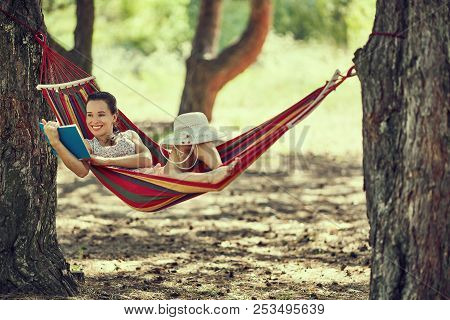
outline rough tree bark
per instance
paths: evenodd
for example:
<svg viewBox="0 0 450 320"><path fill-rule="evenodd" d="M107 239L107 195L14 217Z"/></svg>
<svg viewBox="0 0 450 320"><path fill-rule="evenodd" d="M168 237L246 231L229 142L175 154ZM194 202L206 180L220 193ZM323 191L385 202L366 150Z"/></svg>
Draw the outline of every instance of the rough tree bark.
<svg viewBox="0 0 450 320"><path fill-rule="evenodd" d="M187 73L179 111L179 114L196 111L204 112L209 120L211 120L213 107L216 96L219 91L226 83L234 78L255 61L261 50L270 27L272 7L270 0L252 0L250 18L246 28L238 42L224 49L220 54L216 56L216 50L220 28L220 20L222 0L215 1L203 0L201 5L198 22L193 43L191 54L186 63Z"/></svg>
<svg viewBox="0 0 450 320"><path fill-rule="evenodd" d="M50 153L39 132L38 123L41 118L51 118L51 113L35 88L38 82L41 49L30 33L17 24L12 22L0 13L0 185L0 293L34 293L63 296L72 295L77 292L77 286L57 242L55 223L56 205L56 159ZM1 8L10 12L34 28L44 28L39 0L10 0L1 2Z"/></svg>
<svg viewBox="0 0 450 320"><path fill-rule="evenodd" d="M49 40L50 46L56 50L56 51L76 64L89 74L92 74L92 45L94 26L95 9L94 8L94 0L76 0L76 13L77 23L74 32L74 46L71 50L67 50L57 42L50 35Z"/></svg>
<svg viewBox="0 0 450 320"><path fill-rule="evenodd" d="M372 251L372 261L370 299L448 299L450 295L449 266L449 200L450 196L449 161L450 79L449 50L450 31L449 26L450 6L448 0L418 1L400 1L378 0L373 32L402 32L404 39L386 36L373 36L364 47L356 52L354 59L362 86L363 108L363 166Z"/></svg>

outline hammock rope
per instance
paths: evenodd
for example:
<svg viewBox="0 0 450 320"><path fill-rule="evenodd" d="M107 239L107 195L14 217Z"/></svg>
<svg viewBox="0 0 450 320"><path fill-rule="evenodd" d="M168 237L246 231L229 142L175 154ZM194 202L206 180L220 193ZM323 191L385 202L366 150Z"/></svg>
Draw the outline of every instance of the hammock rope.
<svg viewBox="0 0 450 320"><path fill-rule="evenodd" d="M171 177L146 174L123 168L91 165L91 171L101 183L129 206L136 210L149 212L161 210L208 192L221 190L235 179L291 128L311 113L325 98L348 78L355 76L353 65L344 76L338 70L330 80L290 107L259 125L217 146L218 151L224 165L231 163L236 157L240 157L240 164L234 168L232 174L216 184L180 180ZM40 72L40 83L37 87L55 115L60 125L76 124L86 139L93 139L92 135L88 128L85 120L87 99L89 94L98 91L98 87L93 77L48 46L46 37L43 32L37 31L33 35L42 48L42 58ZM170 153L149 137L131 121L119 109L118 114L117 127L120 131L133 130L138 133L143 142L151 152L154 165L158 163L165 165ZM193 168L193 172L205 172L210 170L199 160Z"/></svg>
<svg viewBox="0 0 450 320"><path fill-rule="evenodd" d="M380 32L374 31L369 35L369 39L370 39L375 36L384 36L396 38L405 39L405 36L403 35L404 31L402 32L396 32L392 33L388 32Z"/></svg>

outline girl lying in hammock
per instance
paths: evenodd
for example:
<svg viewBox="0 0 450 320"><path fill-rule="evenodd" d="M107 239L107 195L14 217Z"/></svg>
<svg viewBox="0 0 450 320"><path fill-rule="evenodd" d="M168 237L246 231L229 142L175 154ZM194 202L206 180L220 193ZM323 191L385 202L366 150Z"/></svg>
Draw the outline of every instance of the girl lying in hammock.
<svg viewBox="0 0 450 320"><path fill-rule="evenodd" d="M106 92L98 92L89 95L86 107L86 123L94 138L90 140L84 140L91 157L89 161L78 160L60 141L57 129L59 123L51 121L46 122L43 118L44 130L51 144L67 167L79 177L84 177L89 173L90 164L123 167L149 174L164 175L187 181L217 183L231 174L232 170L239 160L238 158L227 166L223 166L218 152L213 142L223 137L209 125L205 115L197 112L184 114L177 117L174 123L174 132L163 141L164 145L171 146L171 151L167 163L163 168L160 164L153 166L151 154L136 132L131 130L120 132L115 128L114 123L117 119L118 112L115 97ZM198 160L202 161L212 170L204 173L188 172Z"/></svg>

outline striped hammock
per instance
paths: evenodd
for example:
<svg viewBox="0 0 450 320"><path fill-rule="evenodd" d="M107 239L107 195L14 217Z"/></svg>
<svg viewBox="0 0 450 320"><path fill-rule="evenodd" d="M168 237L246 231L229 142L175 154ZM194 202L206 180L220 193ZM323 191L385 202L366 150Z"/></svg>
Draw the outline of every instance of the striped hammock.
<svg viewBox="0 0 450 320"><path fill-rule="evenodd" d="M254 162L287 131L313 111L330 92L334 90L352 74L353 67L343 76L337 70L331 80L279 114L252 129L234 138L219 145L217 149L224 164L229 164L235 157L239 156L241 160L240 165L234 169L231 175L216 184L184 181L165 176L138 173L124 168L118 168L107 166L91 166L91 170L101 183L132 208L139 211L155 211L167 208L210 191L219 191L225 187ZM77 124L85 138L89 139L93 137L88 128L85 121L86 105L88 95L98 90L94 77L88 74L48 46L44 34L37 39L43 49L40 77L41 84L37 86L61 125ZM152 154L154 164L158 163L165 164L166 160L161 151L168 157L168 151L162 148L142 131L119 110L117 126L120 131L133 130L137 132ZM200 163L194 169L198 172L209 170Z"/></svg>

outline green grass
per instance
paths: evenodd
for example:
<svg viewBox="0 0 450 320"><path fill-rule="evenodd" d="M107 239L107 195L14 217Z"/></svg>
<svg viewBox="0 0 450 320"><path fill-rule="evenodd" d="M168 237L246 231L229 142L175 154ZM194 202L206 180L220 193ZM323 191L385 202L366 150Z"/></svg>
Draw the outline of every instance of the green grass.
<svg viewBox="0 0 450 320"><path fill-rule="evenodd" d="M93 51L94 71L101 89L112 92L118 99L119 106L126 115L134 121L172 121L177 114L185 77L185 58L189 55L190 43L177 40L189 38L192 34L179 32L186 29L188 16L185 6L190 1L178 0L169 6L162 0L147 0L134 3L124 1L97 3ZM348 33L349 48L345 50L332 44L297 41L288 36L280 36L270 32L258 61L225 86L218 94L213 113L213 124L219 127L239 127L236 133L250 126L254 126L285 109L327 81L338 67L343 73L351 66L354 51L367 41L375 12L375 0L351 2L344 18L349 26ZM362 117L359 79L355 77L348 80L336 91L331 93L319 108L274 146L273 150L280 152L307 151L347 156L360 156L362 151L361 122ZM69 49L73 43L73 30L75 26L75 2L56 10L45 13L46 24L53 36ZM235 35L243 25L234 20L242 16L234 6L240 7L242 3L232 2L227 10L222 26L222 34ZM133 47L124 45L123 36L140 37L159 50L148 55ZM173 53L168 51L170 41L179 43ZM151 14L162 14L171 13L160 21ZM123 18L127 8L133 17ZM66 2L57 0L54 7ZM299 141L306 131L306 139ZM139 23L135 25L128 18Z"/></svg>
<svg viewBox="0 0 450 320"><path fill-rule="evenodd" d="M258 60L244 72L225 86L218 94L213 113L213 124L219 127L229 126L238 127L237 133L250 126L254 126L285 109L318 87L324 84L338 68L344 73L352 64L353 52L366 41L360 33L351 41L352 47L346 50L327 43L320 43L296 41L287 36L283 37L270 33ZM147 56L137 50L127 50L120 46L108 47L104 41L94 42L94 71L101 89L112 92L118 99L119 108L133 121L172 121L177 114L185 77L185 58L189 53L189 47L187 43L179 50L182 54L159 50ZM361 124L362 113L359 80L355 77L348 80L336 91L330 94L318 109L295 128L293 132L274 145L274 151L286 153L296 151L338 155L360 156L362 151ZM73 42L73 19L61 20L60 16L48 15L45 20L55 38L69 48ZM303 142L299 140L306 131L307 135ZM70 16L72 9L67 9L65 14Z"/></svg>
<svg viewBox="0 0 450 320"><path fill-rule="evenodd" d="M258 124L288 107L321 85L332 76L335 70L339 69L344 73L352 64L353 50L344 50L328 44L318 43L306 43L270 34L258 61L236 78L228 83L220 92L216 101L213 114L213 124L219 127L239 127L238 132L244 128ZM94 50L94 72L102 89L113 93L117 96L120 109L134 121L172 121L177 112L184 82L185 70L183 58L173 53L157 52L149 56L145 56L120 49ZM359 82L356 77L348 80L334 92L305 120L293 129L293 133L289 134L274 146L274 150L285 153L301 149L302 152L326 153L338 155L349 155L358 156L361 152L361 103ZM307 134L303 144L300 139L305 129Z"/></svg>

